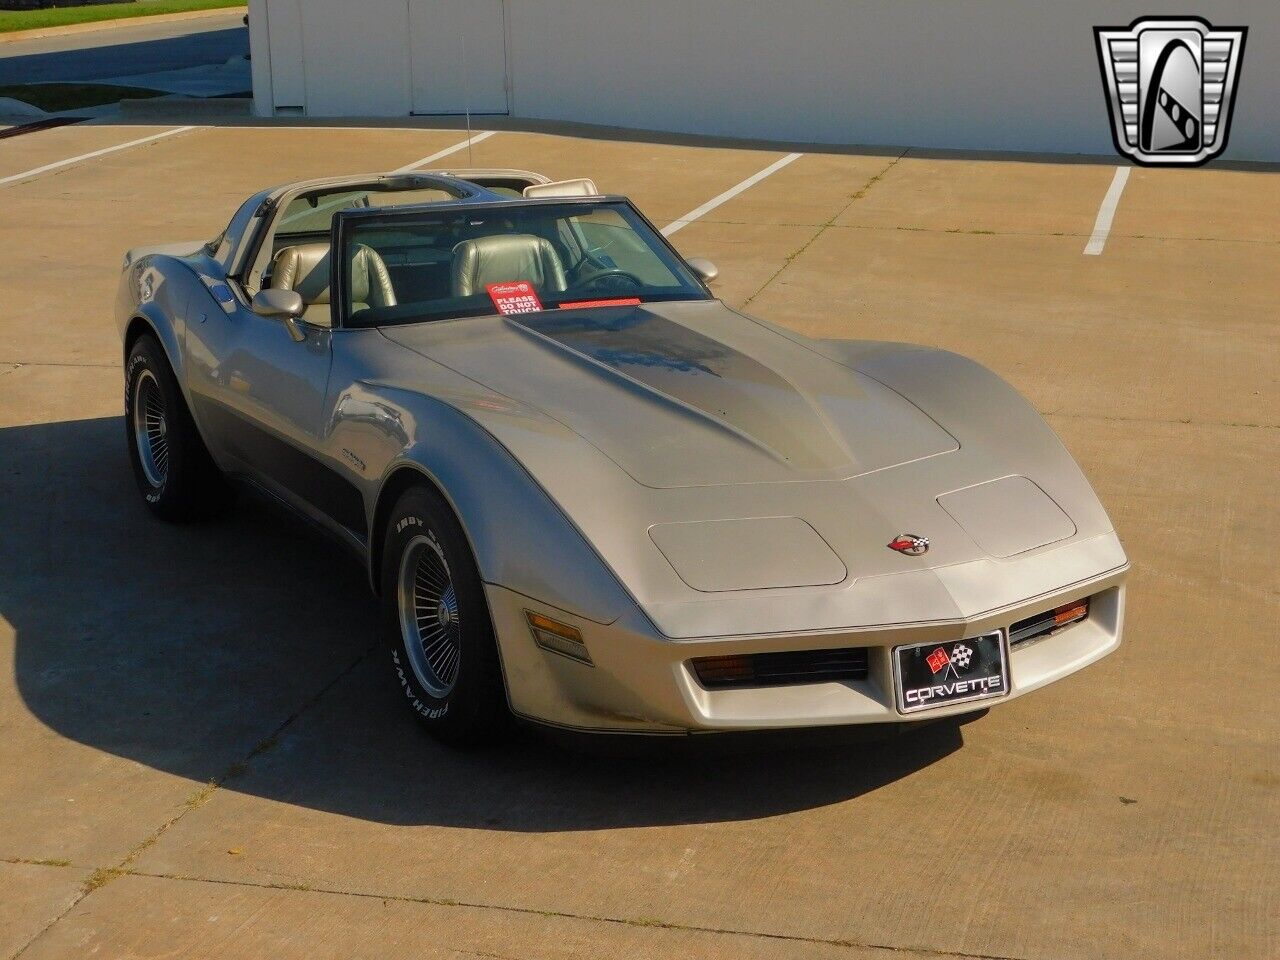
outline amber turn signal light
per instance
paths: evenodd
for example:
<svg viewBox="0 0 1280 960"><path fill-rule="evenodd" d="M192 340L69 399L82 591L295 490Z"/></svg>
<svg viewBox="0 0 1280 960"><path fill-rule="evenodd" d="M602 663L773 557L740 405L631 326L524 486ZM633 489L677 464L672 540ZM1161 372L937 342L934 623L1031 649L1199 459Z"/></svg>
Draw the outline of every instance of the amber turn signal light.
<svg viewBox="0 0 1280 960"><path fill-rule="evenodd" d="M525 610L525 615L535 643L541 648L588 665L594 665L583 640L581 633L577 628L532 611Z"/></svg>
<svg viewBox="0 0 1280 960"><path fill-rule="evenodd" d="M1057 607L1054 612L1054 626L1060 626L1082 620L1087 617L1089 607L1088 598Z"/></svg>

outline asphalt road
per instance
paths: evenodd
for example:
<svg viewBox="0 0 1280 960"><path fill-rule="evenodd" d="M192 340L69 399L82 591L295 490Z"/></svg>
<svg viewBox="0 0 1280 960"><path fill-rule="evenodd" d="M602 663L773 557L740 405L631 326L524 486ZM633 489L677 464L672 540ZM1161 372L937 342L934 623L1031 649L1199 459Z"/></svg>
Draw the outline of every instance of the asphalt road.
<svg viewBox="0 0 1280 960"><path fill-rule="evenodd" d="M0 84L60 81L87 81L163 71L224 62L229 58L246 54L249 47L248 29L242 23L243 11L236 10L229 13L176 22L131 24L92 32L0 44Z"/></svg>

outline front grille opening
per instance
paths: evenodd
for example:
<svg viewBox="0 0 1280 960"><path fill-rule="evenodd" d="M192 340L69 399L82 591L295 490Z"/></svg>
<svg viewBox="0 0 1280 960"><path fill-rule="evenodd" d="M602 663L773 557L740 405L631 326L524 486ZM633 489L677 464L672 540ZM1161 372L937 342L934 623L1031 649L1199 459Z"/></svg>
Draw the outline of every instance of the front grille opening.
<svg viewBox="0 0 1280 960"><path fill-rule="evenodd" d="M1086 620L1089 610L1089 598L1083 598L1022 620L1015 623L1010 627L1009 640L1011 648L1042 638L1067 626Z"/></svg>
<svg viewBox="0 0 1280 960"><path fill-rule="evenodd" d="M795 651L697 658L690 661L695 674L703 688L711 689L742 688L794 685L846 680L864 680L868 674L868 648L847 648L804 651Z"/></svg>

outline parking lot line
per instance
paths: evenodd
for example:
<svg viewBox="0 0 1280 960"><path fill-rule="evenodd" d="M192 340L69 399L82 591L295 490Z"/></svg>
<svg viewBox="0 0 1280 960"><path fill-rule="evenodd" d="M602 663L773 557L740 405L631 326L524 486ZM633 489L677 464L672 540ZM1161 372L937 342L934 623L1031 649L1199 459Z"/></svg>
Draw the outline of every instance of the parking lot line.
<svg viewBox="0 0 1280 960"><path fill-rule="evenodd" d="M393 171L395 173L407 173L479 143L495 135L496 131L485 131L474 135L463 141L429 155Z"/></svg>
<svg viewBox="0 0 1280 960"><path fill-rule="evenodd" d="M1100 255L1103 251L1117 207L1130 173L1130 166L1117 167L1111 184L1101 203L1091 236L1083 251L1084 255Z"/></svg>
<svg viewBox="0 0 1280 960"><path fill-rule="evenodd" d="M188 125L174 128L155 134L51 163L0 179L0 187L31 178L47 172L158 140L164 138L196 129L196 127Z"/></svg>
<svg viewBox="0 0 1280 960"><path fill-rule="evenodd" d="M698 207L667 225L661 232L663 236L670 237L688 224L697 220L703 216L801 157L803 153L791 153Z"/></svg>

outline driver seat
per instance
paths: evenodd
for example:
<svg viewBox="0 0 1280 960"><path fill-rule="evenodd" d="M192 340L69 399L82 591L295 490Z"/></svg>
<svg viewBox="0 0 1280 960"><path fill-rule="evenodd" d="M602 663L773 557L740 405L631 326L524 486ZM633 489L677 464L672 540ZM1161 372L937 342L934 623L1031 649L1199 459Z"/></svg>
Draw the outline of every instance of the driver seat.
<svg viewBox="0 0 1280 960"><path fill-rule="evenodd" d="M527 234L499 234L464 241L453 247L451 265L451 294L455 297L466 297L484 293L488 284L524 280L545 292L563 292L568 288L564 266L553 245L546 239Z"/></svg>

